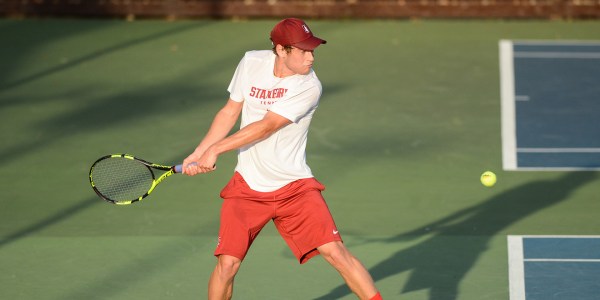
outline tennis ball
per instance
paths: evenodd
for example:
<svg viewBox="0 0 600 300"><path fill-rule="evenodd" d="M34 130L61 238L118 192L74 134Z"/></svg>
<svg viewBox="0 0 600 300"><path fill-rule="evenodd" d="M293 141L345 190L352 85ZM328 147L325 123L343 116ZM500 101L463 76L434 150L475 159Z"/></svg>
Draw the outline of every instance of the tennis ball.
<svg viewBox="0 0 600 300"><path fill-rule="evenodd" d="M493 172L489 171L486 171L481 175L480 180L483 185L487 187L491 187L495 185L497 179L495 174Z"/></svg>

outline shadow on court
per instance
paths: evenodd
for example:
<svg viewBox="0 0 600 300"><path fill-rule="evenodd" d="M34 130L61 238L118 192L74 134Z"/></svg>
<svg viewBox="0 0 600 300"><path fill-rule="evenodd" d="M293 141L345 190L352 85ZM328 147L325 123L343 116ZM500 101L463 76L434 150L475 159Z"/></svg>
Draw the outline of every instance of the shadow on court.
<svg viewBox="0 0 600 300"><path fill-rule="evenodd" d="M184 109L189 109L193 105L201 105L204 101L173 101L173 95L194 95L188 99L221 99L223 93L210 86L199 83L194 86L184 85L179 82L168 82L143 89L132 84L132 88L114 97L107 97L98 101L86 100L100 87L79 85L75 78L74 82L67 83L74 88L59 96L77 108L60 114L50 114L44 119L24 118L35 136L20 143L8 143L0 148L0 164L13 161L42 148L58 142L72 134L84 132L88 134L108 128L117 128L135 120L158 115L171 115ZM13 41L14 45L7 50L11 54L8 69L0 75L0 93L10 89L25 86L31 83L77 67L84 64L127 49L146 45L158 39L195 30L207 25L203 23L193 23L146 34L119 42L99 41L97 49L73 58L65 63L45 68L27 75L11 77L10 70L19 68L26 56L36 49L59 40L101 28L103 23L92 22L88 23L77 22L70 26L68 20L47 26L44 37L39 36L40 24L32 22L10 24L3 26L20 33L16 35L23 38ZM0 107L21 106L34 107L45 102L56 101L57 96L49 96L42 92L38 96L0 95ZM182 74L182 78L196 76L200 78L211 75L211 70L221 68L223 64L228 64L230 59L226 57L221 60L204 64L197 70L198 74ZM13 116L21 122L22 116ZM57 104L66 107L70 104ZM79 103L90 103L83 106ZM77 30L69 29L76 26Z"/></svg>
<svg viewBox="0 0 600 300"><path fill-rule="evenodd" d="M479 258L487 249L491 238L505 228L539 211L568 199L570 194L598 176L593 172L572 172L554 180L545 180L528 183L507 191L489 199L481 204L469 207L411 231L402 233L378 242L393 243L415 239L427 234L432 236L415 245L401 250L369 269L376 282L403 272L411 272L405 285L398 292L403 293L420 290L428 290L430 300L451 300L458 299L460 283ZM317 300L338 299L351 293L346 286L342 284ZM393 298L398 295L383 295L384 297Z"/></svg>
<svg viewBox="0 0 600 300"><path fill-rule="evenodd" d="M9 80L3 80L0 84L0 91L2 91L30 83L36 80L41 79L66 70L71 69L83 64L120 51L147 43L162 38L196 29L202 26L197 23L190 24L169 29L130 39L123 42L113 44L98 42L103 47L55 66L50 67L17 79ZM61 27L54 31L46 30L42 31L34 27L39 24L33 24L29 27L18 24L15 28L9 29L17 32L21 35L27 37L34 35L36 37L28 40L28 44L21 47L12 47L15 52L14 54L25 56L23 53L27 53L55 40L61 40L70 35L85 34L86 31L91 31L97 29L94 27L102 27L102 25L82 26L82 21L70 25L65 22L65 26ZM15 69L18 68L19 59L11 56L13 58L11 64L15 64ZM91 23L94 24L103 24L101 23Z"/></svg>
<svg viewBox="0 0 600 300"><path fill-rule="evenodd" d="M77 203L54 214L50 215L43 219L37 222L33 223L25 228L16 231L0 240L0 248L18 240L22 238L26 237L47 227L55 224L71 217L97 204L101 204L101 201L98 201L94 196L93 198L89 198Z"/></svg>

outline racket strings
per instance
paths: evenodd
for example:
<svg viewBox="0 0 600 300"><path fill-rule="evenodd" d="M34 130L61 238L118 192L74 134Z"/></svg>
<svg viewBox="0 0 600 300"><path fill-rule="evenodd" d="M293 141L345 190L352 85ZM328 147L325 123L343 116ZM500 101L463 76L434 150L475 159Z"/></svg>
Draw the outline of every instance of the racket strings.
<svg viewBox="0 0 600 300"><path fill-rule="evenodd" d="M154 178L151 170L143 164L135 160L119 157L113 157L97 162L92 171L91 178L98 192L107 198L114 201L125 201L137 199L145 194L151 188Z"/></svg>

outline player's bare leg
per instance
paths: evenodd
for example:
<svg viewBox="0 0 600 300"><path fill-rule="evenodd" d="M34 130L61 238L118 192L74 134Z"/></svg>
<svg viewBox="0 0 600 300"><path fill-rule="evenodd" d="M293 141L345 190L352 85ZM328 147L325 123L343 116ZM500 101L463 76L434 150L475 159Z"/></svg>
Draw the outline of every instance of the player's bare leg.
<svg viewBox="0 0 600 300"><path fill-rule="evenodd" d="M219 255L217 261L217 263L209 281L208 294L208 300L228 300L232 298L234 278L238 271L241 263L241 260L235 257L226 255Z"/></svg>
<svg viewBox="0 0 600 300"><path fill-rule="evenodd" d="M350 289L362 300L368 300L375 296L378 292L371 276L367 270L357 258L352 255L342 242L331 242L317 248L321 254L341 275Z"/></svg>

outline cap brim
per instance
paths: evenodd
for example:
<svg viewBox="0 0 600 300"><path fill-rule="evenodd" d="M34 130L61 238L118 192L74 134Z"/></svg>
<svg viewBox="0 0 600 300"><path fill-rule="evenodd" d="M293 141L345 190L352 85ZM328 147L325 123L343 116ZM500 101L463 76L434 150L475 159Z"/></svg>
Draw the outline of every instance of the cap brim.
<svg viewBox="0 0 600 300"><path fill-rule="evenodd" d="M319 46L319 45L327 43L327 41L321 39L314 36L311 37L303 41L291 45L304 50L313 50Z"/></svg>

